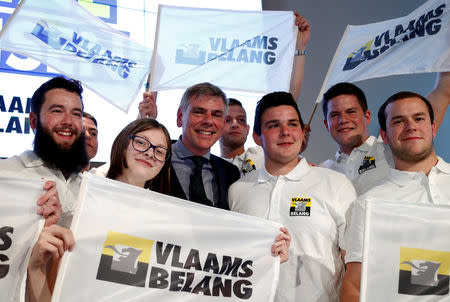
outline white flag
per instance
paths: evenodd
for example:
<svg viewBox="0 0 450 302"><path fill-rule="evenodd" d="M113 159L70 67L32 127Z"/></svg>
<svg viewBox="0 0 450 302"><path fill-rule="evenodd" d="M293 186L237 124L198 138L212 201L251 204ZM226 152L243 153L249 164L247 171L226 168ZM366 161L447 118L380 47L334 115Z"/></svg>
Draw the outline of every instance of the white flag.
<svg viewBox="0 0 450 302"><path fill-rule="evenodd" d="M382 22L358 26L348 25L337 49L318 97L316 103L320 102L325 91L334 84L341 82L353 82L371 78L383 77L393 75L429 72L450 71L450 9L448 0L429 0L407 16Z"/></svg>
<svg viewBox="0 0 450 302"><path fill-rule="evenodd" d="M294 24L294 14L290 12L268 11L242 11L177 7L160 5L158 12L157 30L155 40L152 67L151 89L155 91L179 88L185 88L201 82L210 82L226 90L258 92L288 91L289 87L298 28Z"/></svg>
<svg viewBox="0 0 450 302"><path fill-rule="evenodd" d="M0 48L33 58L51 67L68 76L81 81L84 85L94 91L120 109L127 110L139 91L147 73L149 72L152 53L146 48L134 42L124 34L112 28L72 0L22 0L0 33Z"/></svg>
<svg viewBox="0 0 450 302"><path fill-rule="evenodd" d="M272 301L278 280L279 260L271 255L271 247L279 231L280 225L269 221L201 205L97 176L89 173L84 173L78 206L72 225L76 244L72 253L66 253L61 264L52 301L259 301Z"/></svg>
<svg viewBox="0 0 450 302"><path fill-rule="evenodd" d="M450 300L449 286L450 264L450 242L449 238L450 230L450 206L425 204L406 203L375 201L367 201L364 246L364 258L362 268L361 293L361 301L409 301L446 301Z"/></svg>
<svg viewBox="0 0 450 302"><path fill-rule="evenodd" d="M37 240L44 224L44 219L36 213L37 209L36 201L43 193L42 188L44 184L43 180L20 179L6 178L0 177L0 190L1 194L0 209L0 289L1 301L7 302L11 301L24 301L26 274L28 262L32 248Z"/></svg>

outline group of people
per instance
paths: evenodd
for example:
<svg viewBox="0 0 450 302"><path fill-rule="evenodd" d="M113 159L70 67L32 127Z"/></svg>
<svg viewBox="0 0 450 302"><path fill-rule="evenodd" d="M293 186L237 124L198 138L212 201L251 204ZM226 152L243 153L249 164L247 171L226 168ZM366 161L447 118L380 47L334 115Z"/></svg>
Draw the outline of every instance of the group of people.
<svg viewBox="0 0 450 302"><path fill-rule="evenodd" d="M182 130L181 136L173 143L166 128L157 121L156 95L144 92L144 99L139 106L139 118L128 125L118 134L112 146L109 165L93 172L115 180L194 202L276 221L284 225L272 248L273 255L281 257L280 278L275 301L358 301L361 271L365 200L382 201L383 197L394 195L398 201L442 204L450 204L450 192L446 184L450 183L450 165L436 155L433 148L433 139L450 103L450 73L439 73L436 87L427 98L412 92L399 92L390 97L379 109L380 137L370 136L367 128L372 118L363 91L351 83L337 83L325 93L322 101L325 127L339 146L335 159L326 161L319 166L309 163L301 154L307 146L310 128L304 124L296 102L301 88L306 47L310 32L309 23L296 13L296 21L299 31L290 92L272 92L262 97L256 106L253 137L258 146L245 150L244 144L249 133L245 109L238 100L228 99L220 88L210 83L201 83L188 88L183 95L177 112L176 123ZM27 294L30 301L45 301L51 298L52 280L57 269L58 262L65 251L73 249L75 242L70 227L81 179L79 172L89 170L89 159L94 158L97 148L97 123L94 117L83 112L82 87L77 81L56 77L38 87L31 100L30 125L35 131L34 149L0 162L0 169L6 177L46 178L43 195L38 201L38 213L44 216L46 224L32 252L28 267ZM222 158L211 154L211 148L219 140Z"/></svg>

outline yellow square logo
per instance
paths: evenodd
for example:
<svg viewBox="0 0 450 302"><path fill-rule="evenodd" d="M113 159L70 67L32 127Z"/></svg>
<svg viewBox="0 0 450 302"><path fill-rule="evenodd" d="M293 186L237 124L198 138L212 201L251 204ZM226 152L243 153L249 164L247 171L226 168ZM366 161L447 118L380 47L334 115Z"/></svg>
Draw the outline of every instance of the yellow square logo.
<svg viewBox="0 0 450 302"><path fill-rule="evenodd" d="M447 295L449 291L450 252L401 247L400 250L400 261L399 284L398 294L417 295Z"/></svg>

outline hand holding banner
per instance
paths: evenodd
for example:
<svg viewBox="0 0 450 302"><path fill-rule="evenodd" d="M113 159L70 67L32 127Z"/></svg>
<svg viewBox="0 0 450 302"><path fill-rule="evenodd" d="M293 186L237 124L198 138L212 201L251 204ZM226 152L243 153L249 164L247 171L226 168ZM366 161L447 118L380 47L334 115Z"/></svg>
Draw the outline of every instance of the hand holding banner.
<svg viewBox="0 0 450 302"><path fill-rule="evenodd" d="M6 302L13 301L24 301L26 276L28 261L33 247L44 225L44 219L36 213L37 209L36 201L42 194L42 188L44 181L40 180L26 179L6 178L0 177L0 190L2 193L2 199L0 205L0 211L1 215L0 222L0 289L2 301Z"/></svg>
<svg viewBox="0 0 450 302"><path fill-rule="evenodd" d="M152 65L151 90L155 91L179 88L185 88L201 82L210 82L226 90L257 92L288 91L289 87L298 28L294 24L294 14L290 12L268 11L247 11L189 8L160 5L158 11L157 32L156 32Z"/></svg>
<svg viewBox="0 0 450 302"><path fill-rule="evenodd" d="M52 301L122 301L126 300L141 301L155 300L160 301L211 301L213 296L215 301L273 301L278 278L279 260L271 255L271 247L279 232L279 224L258 218L221 210L178 199L126 184L85 173L76 214L73 221L72 229L76 242L74 250L63 257Z"/></svg>
<svg viewBox="0 0 450 302"><path fill-rule="evenodd" d="M382 22L358 26L348 25L337 49L317 99L315 103L320 103L324 92L331 86L340 82L353 82L371 78L382 77L392 75L428 72L450 71L450 8L447 0L429 0L407 16Z"/></svg>

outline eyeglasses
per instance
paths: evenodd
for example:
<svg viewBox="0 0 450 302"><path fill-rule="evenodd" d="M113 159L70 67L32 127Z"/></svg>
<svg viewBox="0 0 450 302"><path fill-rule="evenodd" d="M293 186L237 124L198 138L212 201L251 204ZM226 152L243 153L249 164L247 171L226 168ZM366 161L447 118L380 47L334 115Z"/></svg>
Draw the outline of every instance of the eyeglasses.
<svg viewBox="0 0 450 302"><path fill-rule="evenodd" d="M136 151L141 152L145 152L150 149L153 149L153 158L161 162L164 162L170 158L171 153L165 148L160 146L156 146L154 145L149 141L145 138L140 136L135 135L131 135L129 139L132 139L132 146Z"/></svg>

